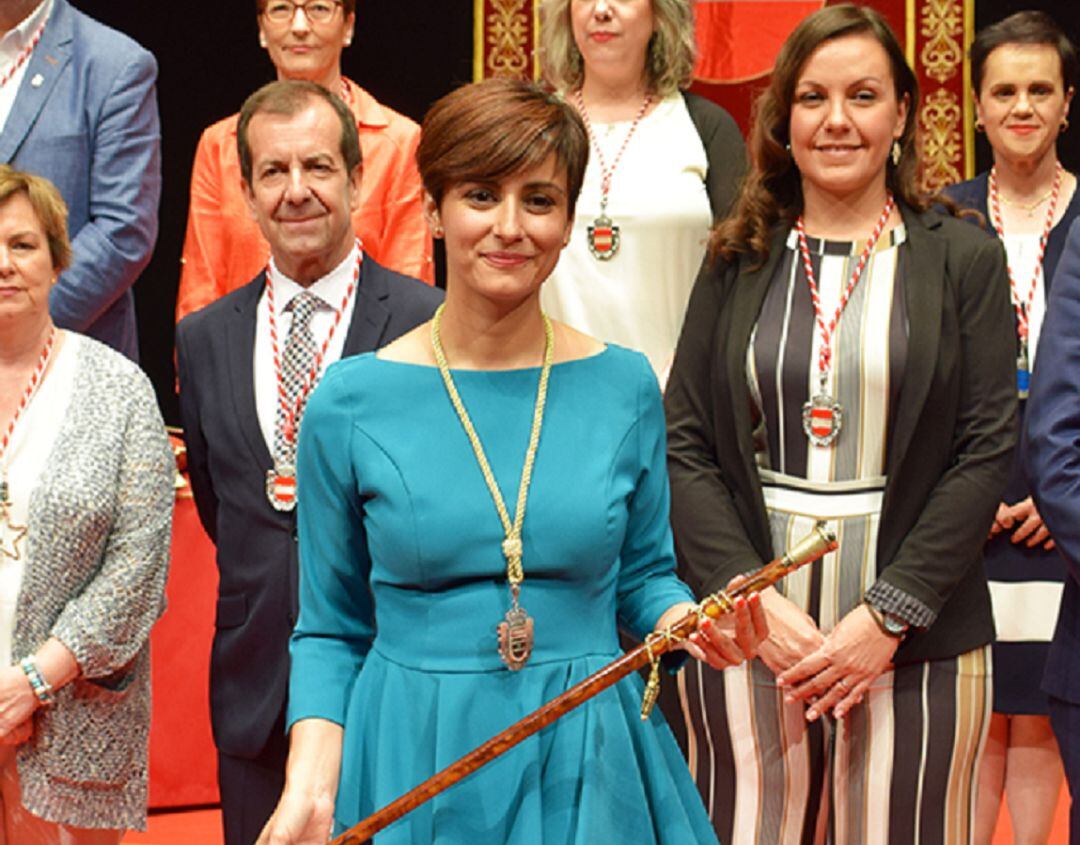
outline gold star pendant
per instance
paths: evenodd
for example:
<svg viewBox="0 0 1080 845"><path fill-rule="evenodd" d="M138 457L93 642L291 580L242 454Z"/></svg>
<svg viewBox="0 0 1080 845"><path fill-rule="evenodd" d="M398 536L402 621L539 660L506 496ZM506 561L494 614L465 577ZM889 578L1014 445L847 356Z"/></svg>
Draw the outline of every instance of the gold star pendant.
<svg viewBox="0 0 1080 845"><path fill-rule="evenodd" d="M6 557L16 561L21 560L20 541L24 542L28 534L28 527L13 524L9 516L7 506L2 506L0 510L0 558Z"/></svg>

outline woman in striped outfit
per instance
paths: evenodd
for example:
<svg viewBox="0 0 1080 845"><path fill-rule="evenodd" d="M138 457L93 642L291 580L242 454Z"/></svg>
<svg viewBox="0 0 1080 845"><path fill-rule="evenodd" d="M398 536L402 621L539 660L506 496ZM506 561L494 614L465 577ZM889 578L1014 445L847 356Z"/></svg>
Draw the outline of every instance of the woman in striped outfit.
<svg viewBox="0 0 1080 845"><path fill-rule="evenodd" d="M839 533L840 550L764 598L771 634L753 664L710 676L689 669L681 680L690 764L721 841L732 844L816 841L958 843L971 841L974 774L989 717L991 612L980 554L1006 479L1014 439L1015 359L1004 257L1000 241L937 210L916 187L918 85L888 24L871 9L844 5L825 8L800 24L783 47L751 132L752 170L734 216L714 230L713 261L696 283L668 389L669 453L676 541L683 577L703 593L771 556L821 518Z"/></svg>

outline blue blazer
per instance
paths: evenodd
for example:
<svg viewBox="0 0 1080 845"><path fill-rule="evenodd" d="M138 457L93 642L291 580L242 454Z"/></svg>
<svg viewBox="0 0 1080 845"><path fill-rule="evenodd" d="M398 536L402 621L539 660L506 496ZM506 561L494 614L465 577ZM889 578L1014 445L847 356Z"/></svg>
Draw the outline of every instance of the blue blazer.
<svg viewBox="0 0 1080 845"><path fill-rule="evenodd" d="M90 335L136 360L138 355L134 303L131 287L150 259L157 235L161 183L159 122L155 86L157 67L154 57L133 40L74 9L66 0L56 0L42 37L31 58L0 140L0 160L51 179L68 204L68 226L73 248L73 263L50 292L50 309L56 324Z"/></svg>
<svg viewBox="0 0 1080 845"><path fill-rule="evenodd" d="M1047 694L1075 703L1080 703L1080 333L1076 332L1080 321L1080 219L1070 227L1066 244L1051 286L1037 354L1039 363L1033 374L1021 446L1028 479L1036 504L1069 568L1061 606L1042 685Z"/></svg>

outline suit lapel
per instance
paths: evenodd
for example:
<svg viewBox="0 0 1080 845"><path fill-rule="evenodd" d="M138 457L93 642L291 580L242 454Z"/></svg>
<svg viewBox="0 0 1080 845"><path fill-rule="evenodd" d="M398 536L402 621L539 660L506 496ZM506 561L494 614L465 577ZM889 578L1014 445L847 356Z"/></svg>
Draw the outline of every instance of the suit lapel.
<svg viewBox="0 0 1080 845"><path fill-rule="evenodd" d="M0 138L0 161L9 162L14 158L23 142L34 125L66 66L71 61L73 42L73 24L69 8L63 0L56 0L42 36L29 62L11 111ZM36 78L42 79L39 85L32 84Z"/></svg>
<svg viewBox="0 0 1080 845"><path fill-rule="evenodd" d="M226 331L227 357L227 385L234 404L234 416L258 466L270 469L273 460L260 428L255 398L254 381L254 354L258 303L266 282L265 270L255 281L244 288L244 296L237 299L233 310L229 315Z"/></svg>
<svg viewBox="0 0 1080 845"><path fill-rule="evenodd" d="M902 209L908 234L909 269L904 280L909 330L907 360L899 396L894 433L889 447L888 474L892 474L905 458L916 426L922 414L937 363L939 349L946 270L946 244L937 232L927 227L924 216Z"/></svg>
<svg viewBox="0 0 1080 845"><path fill-rule="evenodd" d="M389 294L387 282L382 269L369 258L365 256L361 269L360 279L355 296L355 305L343 348L343 357L375 350L381 345L390 314L385 302Z"/></svg>
<svg viewBox="0 0 1080 845"><path fill-rule="evenodd" d="M746 352L772 279L784 255L784 242L790 227L780 226L773 236L767 261L760 269L738 274L728 295L732 298L731 317L726 338L717 348L723 350L728 393L720 399L726 402L732 419L739 455L740 478L738 484L745 498L754 502L754 509L759 521L755 545L767 548L771 544L764 500L760 484L755 483L753 444L753 426L747 392L746 369ZM724 409L717 408L715 413L722 414Z"/></svg>

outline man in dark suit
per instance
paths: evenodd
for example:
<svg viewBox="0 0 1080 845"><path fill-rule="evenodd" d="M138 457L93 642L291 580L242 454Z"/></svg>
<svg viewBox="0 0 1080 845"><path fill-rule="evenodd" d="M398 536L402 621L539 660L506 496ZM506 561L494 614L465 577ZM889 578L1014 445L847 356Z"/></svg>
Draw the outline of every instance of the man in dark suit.
<svg viewBox="0 0 1080 845"><path fill-rule="evenodd" d="M50 292L50 311L56 324L94 337L137 361L138 354L135 308L131 287L149 261L156 241L161 184L159 119L155 85L157 65L153 56L131 39L76 10L65 0L6 0L0 4L0 56L5 72L14 71L0 91L0 161L45 177L56 185L68 206L68 226L74 258Z"/></svg>
<svg viewBox="0 0 1080 845"><path fill-rule="evenodd" d="M361 169L356 126L346 106L335 96L310 82L273 82L249 97L240 114L237 140L246 200L271 248L271 264L254 281L184 319L176 330L180 395L193 491L202 523L216 544L220 580L211 668L211 706L227 845L251 845L272 811L282 790L287 747L283 728L288 676L288 639L297 614L297 554L295 520L295 444L309 390L332 359L376 349L431 317L443 294L425 284L384 269L366 256L352 232L350 214L358 201Z"/></svg>
<svg viewBox="0 0 1080 845"><path fill-rule="evenodd" d="M1076 801L1080 787L1080 332L1080 220L1070 227L1065 248L1054 275L1038 348L1038 363L1032 375L1022 443L1026 471L1036 505L1067 564L1068 571L1057 622L1041 687L1049 694L1051 722L1058 741L1072 798L1070 817L1070 842L1080 843L1080 802ZM1047 608L1046 613L1053 613L1058 608Z"/></svg>

